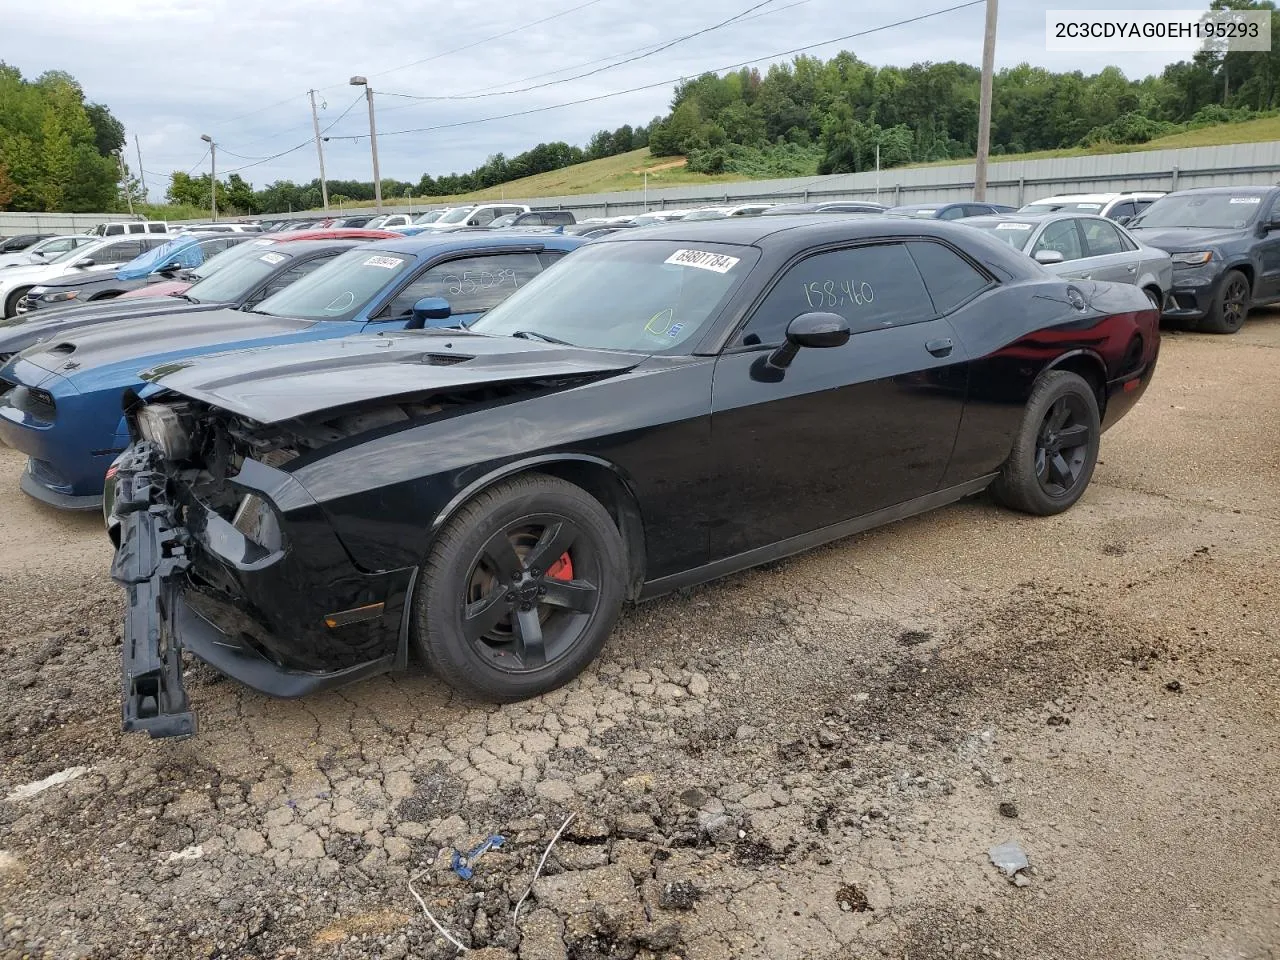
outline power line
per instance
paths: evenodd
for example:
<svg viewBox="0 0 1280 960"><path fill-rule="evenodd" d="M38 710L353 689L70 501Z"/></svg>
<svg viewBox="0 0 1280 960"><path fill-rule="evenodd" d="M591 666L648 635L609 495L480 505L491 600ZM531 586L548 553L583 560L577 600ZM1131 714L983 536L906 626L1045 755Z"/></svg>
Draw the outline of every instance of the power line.
<svg viewBox="0 0 1280 960"><path fill-rule="evenodd" d="M187 171L187 175L189 176L199 167L203 164L205 158L209 157L210 150L206 149L202 157Z"/></svg>
<svg viewBox="0 0 1280 960"><path fill-rule="evenodd" d="M566 107L596 102L636 92L640 92L681 82L687 79L687 75L568 102L538 107L516 112L425 127L379 133L380 137L422 133L526 116ZM816 48L865 36L897 27L919 22L948 13L971 7L985 4L986 0L967 0L967 2L843 36L732 64L700 71L700 73L718 73L811 50ZM350 136L330 139L356 139Z"/></svg>
<svg viewBox="0 0 1280 960"><path fill-rule="evenodd" d="M271 156L260 158L254 158L253 162L247 163L240 166L223 171L227 174L238 172L282 157L314 144L314 136L301 143ZM322 134L330 130L348 114L364 97L363 92L331 123L322 130ZM344 137L339 139L358 139L355 137Z"/></svg>
<svg viewBox="0 0 1280 960"><path fill-rule="evenodd" d="M617 57L625 57L631 54L654 50L654 43L582 62L560 68L522 77L510 82L523 82L563 73L570 70L606 62ZM735 25L764 17L771 16L808 3L813 0L794 0L789 4L739 19ZM491 84L491 85L464 92L468 94L490 91L502 84ZM389 108L386 112L397 109L406 109L407 107ZM659 46L667 41L658 41Z"/></svg>
<svg viewBox="0 0 1280 960"><path fill-rule="evenodd" d="M585 78L655 55L679 44L733 24L743 18L776 0L762 0L738 14L716 23L668 41L648 52L637 54L574 76L518 88L490 92L441 96L420 96L404 94L380 94L424 101L454 101L479 99L528 92Z"/></svg>
<svg viewBox="0 0 1280 960"><path fill-rule="evenodd" d="M578 5L531 22L514 27L500 33L408 63L368 75L377 77L426 63L506 37L597 4L603 0L588 0Z"/></svg>

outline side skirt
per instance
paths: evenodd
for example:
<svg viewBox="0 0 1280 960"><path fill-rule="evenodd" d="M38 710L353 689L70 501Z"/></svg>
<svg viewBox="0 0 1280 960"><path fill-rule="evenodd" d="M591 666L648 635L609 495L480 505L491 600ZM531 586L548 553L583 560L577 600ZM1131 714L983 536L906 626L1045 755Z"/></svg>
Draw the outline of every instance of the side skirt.
<svg viewBox="0 0 1280 960"><path fill-rule="evenodd" d="M980 492L998 476L994 473L883 509L735 555L684 572L646 582L639 600L647 600L675 590L720 578L748 568L787 557L842 538L935 509Z"/></svg>

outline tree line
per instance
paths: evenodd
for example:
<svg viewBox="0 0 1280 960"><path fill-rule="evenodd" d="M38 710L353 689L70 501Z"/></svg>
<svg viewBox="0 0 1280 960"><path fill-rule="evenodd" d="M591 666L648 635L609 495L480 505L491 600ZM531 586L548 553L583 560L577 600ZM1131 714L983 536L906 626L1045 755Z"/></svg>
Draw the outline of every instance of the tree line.
<svg viewBox="0 0 1280 960"><path fill-rule="evenodd" d="M24 80L19 70L0 61L0 210L86 212L115 210L123 203L119 162L113 153L125 145L125 129L105 105L87 101L83 90L73 77L62 71L48 71L33 81Z"/></svg>
<svg viewBox="0 0 1280 960"><path fill-rule="evenodd" d="M513 157L495 153L469 172L421 176L417 182L383 179L382 197L443 197L501 185L528 176L645 147L658 156L687 156L692 171L763 177L856 172L873 168L878 150L881 167L971 157L976 152L979 76L977 67L952 61L877 68L845 50L826 60L805 56L767 68L705 74L677 85L668 112L644 124L597 131L583 148L563 142L542 143ZM1183 129L1250 118L1280 110L1280 44L1270 52L1203 51L1152 76L1131 80L1116 66L1095 73L1055 72L1025 64L999 71L994 78L991 154L995 155L1105 143L1137 144ZM31 83L0 63L0 210L111 210L123 206L124 192L112 152L123 144L124 131L104 105L89 103L70 75L50 71ZM318 208L321 202L320 183L277 180L258 189L235 173L218 184L219 208L229 213L266 214ZM166 199L204 209L210 202L211 178L174 171ZM372 181L328 181L331 204L367 203L375 199ZM1213 0L1211 8L1271 9L1273 28L1280 36L1280 15L1270 0Z"/></svg>

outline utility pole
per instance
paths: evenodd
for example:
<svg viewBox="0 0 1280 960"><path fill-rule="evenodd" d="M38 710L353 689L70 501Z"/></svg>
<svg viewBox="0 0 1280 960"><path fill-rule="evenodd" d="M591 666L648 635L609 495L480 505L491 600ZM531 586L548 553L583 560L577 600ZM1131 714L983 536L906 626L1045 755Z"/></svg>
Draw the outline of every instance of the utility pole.
<svg viewBox="0 0 1280 960"><path fill-rule="evenodd" d="M316 105L315 95L316 91L312 88L309 93L313 122L313 126L319 162L320 178L323 211L327 214L329 209L329 202L323 152Z"/></svg>
<svg viewBox="0 0 1280 960"><path fill-rule="evenodd" d="M997 0L986 0L986 15L980 89L980 105L977 148L975 168L974 199L980 201L986 199L987 171L990 143L994 58L997 18Z"/></svg>
<svg viewBox="0 0 1280 960"><path fill-rule="evenodd" d="M143 163L140 148L140 143L136 132L134 136L140 174L140 179L144 202L148 200L148 195L145 178L145 171L143 167Z"/></svg>
<svg viewBox="0 0 1280 960"><path fill-rule="evenodd" d="M119 164L121 179L127 203L130 216L134 216L134 211L126 167L123 158L123 151L118 149L115 153Z"/></svg>
<svg viewBox="0 0 1280 960"><path fill-rule="evenodd" d="M352 76L349 81L349 85L364 86L368 106L375 198L375 205L376 213L382 214L383 205L377 147L375 114L373 92L365 76Z"/></svg>
<svg viewBox="0 0 1280 960"><path fill-rule="evenodd" d="M211 159L211 216L212 222L217 222L216 191L216 144L210 136L206 134L201 136L201 139L209 144Z"/></svg>

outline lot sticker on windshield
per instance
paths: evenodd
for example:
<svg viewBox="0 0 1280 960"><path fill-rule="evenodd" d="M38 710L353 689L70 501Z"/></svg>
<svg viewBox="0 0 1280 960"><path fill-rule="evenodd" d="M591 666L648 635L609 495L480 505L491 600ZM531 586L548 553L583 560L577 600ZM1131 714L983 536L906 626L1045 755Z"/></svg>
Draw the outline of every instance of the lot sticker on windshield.
<svg viewBox="0 0 1280 960"><path fill-rule="evenodd" d="M379 256L372 256L364 261L362 265L369 266L373 266L388 269L394 269L401 265L403 261L397 257Z"/></svg>
<svg viewBox="0 0 1280 960"><path fill-rule="evenodd" d="M1095 203L1079 203L1076 208L1082 211L1089 210L1100 210L1103 204Z"/></svg>
<svg viewBox="0 0 1280 960"><path fill-rule="evenodd" d="M1004 222L996 224L995 230L1013 230L1026 231L1032 229L1032 224L1013 222Z"/></svg>
<svg viewBox="0 0 1280 960"><path fill-rule="evenodd" d="M1260 197L1232 197L1228 200L1230 204L1256 204L1260 203Z"/></svg>
<svg viewBox="0 0 1280 960"><path fill-rule="evenodd" d="M252 241L253 245L258 246L268 246L273 245L275 241L267 239L259 239Z"/></svg>
<svg viewBox="0 0 1280 960"><path fill-rule="evenodd" d="M276 253L266 253L257 258L260 260L269 264L274 265L279 263L286 259L284 255Z"/></svg>
<svg viewBox="0 0 1280 960"><path fill-rule="evenodd" d="M666 259L665 263L704 269L723 274L727 272L740 262L740 258L704 251L685 249L679 249Z"/></svg>

